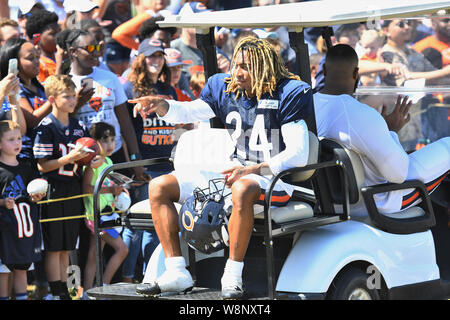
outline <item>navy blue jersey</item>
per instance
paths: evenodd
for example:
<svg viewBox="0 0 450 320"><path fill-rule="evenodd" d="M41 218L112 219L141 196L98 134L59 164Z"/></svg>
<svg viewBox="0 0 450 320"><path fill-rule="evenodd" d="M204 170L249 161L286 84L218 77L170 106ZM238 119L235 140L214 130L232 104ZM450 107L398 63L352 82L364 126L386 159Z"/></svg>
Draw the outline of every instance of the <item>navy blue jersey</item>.
<svg viewBox="0 0 450 320"><path fill-rule="evenodd" d="M35 159L47 159L49 160L58 159L70 152L70 148L67 144L76 144L76 140L82 137L89 136L89 134L83 122L74 118L69 115L69 124L67 127L63 126L59 120L51 113L43 119L36 129L36 136L34 142L33 151ZM80 180L81 175L78 171L80 168L75 164L68 164L50 172L42 173L44 177L61 181L68 181Z"/></svg>
<svg viewBox="0 0 450 320"><path fill-rule="evenodd" d="M40 260L41 237L38 208L36 204L29 201L20 200L19 197L26 194L26 187L31 180L38 177L37 173L27 162L19 161L19 165L15 166L10 166L0 162L0 187L2 199L11 198L15 198L15 204L13 209L8 209L5 207L0 207L0 258L4 264L26 264Z"/></svg>
<svg viewBox="0 0 450 320"><path fill-rule="evenodd" d="M44 88L35 77L32 82L36 89L36 92L32 91L21 83L19 84L20 88L20 96L28 101L32 109L35 110L39 109L47 100ZM28 128L26 134L22 138L22 149L19 155L19 158L28 159L33 159L33 152L32 148L34 139L34 128Z"/></svg>
<svg viewBox="0 0 450 320"><path fill-rule="evenodd" d="M168 123L163 120L159 119L155 113L150 114L143 120L139 113L138 113L136 117L133 116L133 106L129 107L130 117L131 117L138 142L140 152L143 158L143 159L164 158L169 158L171 154L174 144L174 137L173 133L175 128L174 124ZM158 81L153 87L155 94L167 96L170 99L177 100L177 95L175 89L171 86ZM162 164L149 166L147 169L151 171L169 171L172 169L170 164ZM123 86L128 99L137 98L133 90L133 86L131 82L128 82Z"/></svg>
<svg viewBox="0 0 450 320"><path fill-rule="evenodd" d="M238 159L260 163L269 159L285 149L280 130L283 124L304 119L313 112L312 90L308 84L299 80L285 79L279 82L272 96L267 93L262 95L259 101L254 97L249 99L244 95L236 99L236 93L225 94L227 84L223 81L230 75L224 74L217 74L209 78L201 93L201 99L210 105L215 114L224 124L226 128L230 130L231 137L237 144L235 155Z"/></svg>

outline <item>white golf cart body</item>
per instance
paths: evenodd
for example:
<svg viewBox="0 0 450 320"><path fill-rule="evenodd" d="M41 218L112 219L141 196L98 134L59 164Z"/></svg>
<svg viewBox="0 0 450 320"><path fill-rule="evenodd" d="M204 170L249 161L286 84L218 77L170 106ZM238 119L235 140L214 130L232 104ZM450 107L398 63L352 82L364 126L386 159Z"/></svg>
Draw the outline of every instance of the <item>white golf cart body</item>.
<svg viewBox="0 0 450 320"><path fill-rule="evenodd" d="M333 281L342 270L354 265L366 272L375 286L385 285L388 290L420 284L435 285L433 281L440 282L440 273L436 261L433 236L430 230L405 234L393 234L372 226L368 217L362 221L354 220L329 224L297 232L293 238L294 243L283 265L276 284L276 293L291 297L312 298L325 297ZM203 128L184 133L181 137L176 151L174 163L176 170L193 169L207 171L209 162L213 171L217 166L226 168L227 150L233 152L229 148L233 143L227 130ZM306 203L292 200L287 207L272 208L271 218L276 223L287 223L306 220L313 217L312 207ZM150 258L143 281L145 283L150 283L159 277L165 270L165 256L160 244ZM224 249L209 256L195 251L195 259L189 255L189 249L186 243L181 239L183 255L188 263L192 261L208 263L208 259L224 257ZM219 156L214 159L193 159L189 154L201 145L209 146L208 154ZM129 212L145 214L151 211L149 201L143 201L132 206ZM423 210L415 207L401 214L403 219L423 215ZM264 219L263 206L255 205L256 220ZM176 204L177 211L181 210L181 204ZM203 153L199 149L197 155Z"/></svg>
<svg viewBox="0 0 450 320"><path fill-rule="evenodd" d="M345 191L352 182L344 178L342 184L343 199L334 215L315 219L314 207L306 202L292 202L287 209L271 209L269 204L256 208L255 212L257 219L269 233L258 239L259 244L266 247L267 257L272 255L265 271L269 275L259 281L268 289L264 294L272 299L281 298L304 299L327 298L332 288L338 285L343 275L356 268L367 276L367 284L379 290L381 298L434 298L450 294L449 286L442 276L437 262L435 240L430 229L434 222L433 212L428 198L424 209L414 207L401 217L405 222L426 216L425 227L402 228L401 222L394 231L382 227L368 216L363 219L352 219L351 196ZM260 28L278 26L287 26L294 36L300 34L303 41L303 27L327 27L340 24L359 22L374 22L388 18L422 16L450 9L450 1L420 1L416 0L400 1L346 1L316 1L193 14L189 16L169 16L159 24L165 27L196 28L199 42L202 36L211 37L213 27L218 26L230 28ZM227 253L223 250L211 255L205 255L188 248L185 242L181 241L182 250L191 271L196 269L195 264L204 263L204 268L220 260L219 266L225 261ZM160 244L150 258L143 282L150 282L158 277L165 269L163 251ZM290 232L294 235L288 239L290 249L281 259L281 265L276 276L273 269L277 258L273 259L275 237ZM300 49L304 44L300 43L296 49L297 55L306 58L306 62L297 59L300 68L307 66L298 72L305 81L310 80L308 55ZM104 287L98 290L92 289L88 294L93 297L126 298L127 293L118 294L110 292ZM143 201L132 206L129 210L131 214L150 214L149 201ZM253 267L267 263L264 257L253 264L245 262L244 277L251 276ZM217 67L211 57L204 57L206 76L212 75L211 67ZM356 177L356 186L358 201L362 201L360 172L352 172ZM296 190L313 198L318 196L317 192L297 185ZM320 170L317 159L309 159L311 174ZM356 291L345 298L372 298L364 292ZM183 145L182 139L188 140L198 133L188 131L181 136L179 146ZM333 159L335 165L345 171L350 167L341 160ZM354 156L346 154L352 160L353 170L358 171L358 163L353 161ZM175 156L175 167L184 165L179 159L184 158ZM206 56L211 48L215 51L214 43L203 51ZM106 173L107 169L97 183L95 193ZM128 298L137 298L134 293L128 292ZM222 270L215 271L219 280ZM218 129L209 129L219 136ZM133 166L126 164L113 169ZM139 165L143 161L136 161L134 166ZM430 292L427 297L419 294ZM102 277L97 270L97 279ZM209 298L199 295L198 299ZM426 190L422 195L428 197ZM311 142L316 136L311 135Z"/></svg>

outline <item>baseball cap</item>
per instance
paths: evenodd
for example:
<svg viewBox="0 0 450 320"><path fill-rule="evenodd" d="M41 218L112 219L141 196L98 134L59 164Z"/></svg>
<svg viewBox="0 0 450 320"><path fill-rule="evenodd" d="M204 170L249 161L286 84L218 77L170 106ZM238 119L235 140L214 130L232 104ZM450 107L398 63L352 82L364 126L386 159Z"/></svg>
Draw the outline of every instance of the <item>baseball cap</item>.
<svg viewBox="0 0 450 320"><path fill-rule="evenodd" d="M252 31L261 39L266 39L268 38L277 39L279 38L277 32L268 32L263 29L253 29Z"/></svg>
<svg viewBox="0 0 450 320"><path fill-rule="evenodd" d="M188 63L183 62L181 55L181 52L176 49L172 48L168 48L164 49L166 56L167 65L170 67L174 67L180 65L185 65Z"/></svg>
<svg viewBox="0 0 450 320"><path fill-rule="evenodd" d="M184 4L179 13L179 15L184 15L196 13L207 12L212 11L212 10L207 8L203 3L199 2L189 2L185 4Z"/></svg>
<svg viewBox="0 0 450 320"><path fill-rule="evenodd" d="M38 1L34 0L21 0L19 3L19 8L22 14L24 15L30 12L33 7Z"/></svg>
<svg viewBox="0 0 450 320"><path fill-rule="evenodd" d="M32 14L31 13L31 12L34 8L43 10L45 9L44 5L40 2L36 0L22 0L19 4L19 8L17 12L17 18L21 18L25 16L27 17Z"/></svg>
<svg viewBox="0 0 450 320"><path fill-rule="evenodd" d="M88 12L95 8L99 7L98 6L97 4L89 0L65 0L64 3L64 10L67 12L77 11L82 12Z"/></svg>
<svg viewBox="0 0 450 320"><path fill-rule="evenodd" d="M155 39L148 38L143 40L140 44L138 48L138 54L143 54L147 57L148 57L155 53L159 51L164 53L165 54L163 46L161 41L156 39Z"/></svg>

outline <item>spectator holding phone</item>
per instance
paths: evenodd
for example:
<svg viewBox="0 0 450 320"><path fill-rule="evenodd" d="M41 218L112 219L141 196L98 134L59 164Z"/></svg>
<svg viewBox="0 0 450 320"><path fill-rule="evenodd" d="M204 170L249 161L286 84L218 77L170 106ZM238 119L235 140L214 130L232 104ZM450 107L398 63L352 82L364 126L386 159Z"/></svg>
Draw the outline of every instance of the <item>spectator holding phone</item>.
<svg viewBox="0 0 450 320"><path fill-rule="evenodd" d="M39 60L40 56L38 51L34 45L24 39L9 39L0 50L0 77L5 78L8 74L9 61L12 59L17 59L18 74L20 91L20 99L18 103L23 113L26 124L27 131L23 138L23 143L22 150L18 157L33 160L32 148L33 130L42 119L51 112L51 105L47 100L44 89L37 77L39 73Z"/></svg>
<svg viewBox="0 0 450 320"><path fill-rule="evenodd" d="M115 163L125 162L131 160L137 160L141 159L135 134L126 104L127 98L118 77L111 72L96 67L98 62L100 47L95 38L88 32L78 29L74 29L69 35L66 41L67 47L72 61L70 73L75 84L78 89L83 88L83 90L93 90L93 95L83 104L79 103L76 112L76 117L84 122L89 129L93 123L100 122L106 122L114 126L116 133L116 138L115 148L111 158ZM137 180L145 180L144 171L142 167L135 167L133 170ZM93 89L82 87L82 81L87 85L92 81ZM90 77L93 80L82 80ZM127 171L128 176L133 173ZM121 141L123 136L125 144ZM125 151L124 146L129 150Z"/></svg>
<svg viewBox="0 0 450 320"><path fill-rule="evenodd" d="M9 68L9 73L0 82L0 102L3 102L2 107L0 110L0 120L10 120L18 124L20 128L21 135L23 136L26 132L26 123L21 108L18 107L18 94L20 90L19 84L19 80L16 75L18 71L13 71L13 69ZM17 58L14 62L15 70L17 70ZM12 58L10 61L10 65L13 60Z"/></svg>

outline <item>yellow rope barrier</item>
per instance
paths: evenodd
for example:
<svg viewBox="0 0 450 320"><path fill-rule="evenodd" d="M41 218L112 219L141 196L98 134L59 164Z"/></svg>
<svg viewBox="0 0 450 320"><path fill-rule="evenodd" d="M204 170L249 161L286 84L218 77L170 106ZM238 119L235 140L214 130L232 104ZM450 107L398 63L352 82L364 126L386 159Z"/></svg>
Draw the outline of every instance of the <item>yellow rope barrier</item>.
<svg viewBox="0 0 450 320"><path fill-rule="evenodd" d="M54 218L42 219L38 221L42 223L49 222L60 221L76 219L85 218L88 216L86 215L78 215L76 216L71 216ZM125 211L121 211L119 210L117 211L106 212L99 214L102 215L108 215L114 213L122 213Z"/></svg>
<svg viewBox="0 0 450 320"><path fill-rule="evenodd" d="M86 197L89 196L93 196L93 194L80 194L82 195L77 195L63 198L59 198L55 199L44 200L37 202L37 204L41 204L50 203L67 200L69 200Z"/></svg>
<svg viewBox="0 0 450 320"><path fill-rule="evenodd" d="M80 198L91 196L93 196L94 195L90 193L88 194L84 194L67 197L54 199L44 200L37 202L37 204L43 204L56 202L75 199ZM76 219L85 218L87 217L86 213L85 215L82 215L63 217L54 218L42 219L38 221L42 223L49 222L60 221ZM101 215L108 215L114 213L122 213L125 211L113 211L109 212L105 212L100 214Z"/></svg>
<svg viewBox="0 0 450 320"><path fill-rule="evenodd" d="M54 218L42 219L38 221L42 223L49 222L60 221L67 220L83 218L85 218L88 216L86 215L79 215L77 216L72 216L64 217Z"/></svg>

